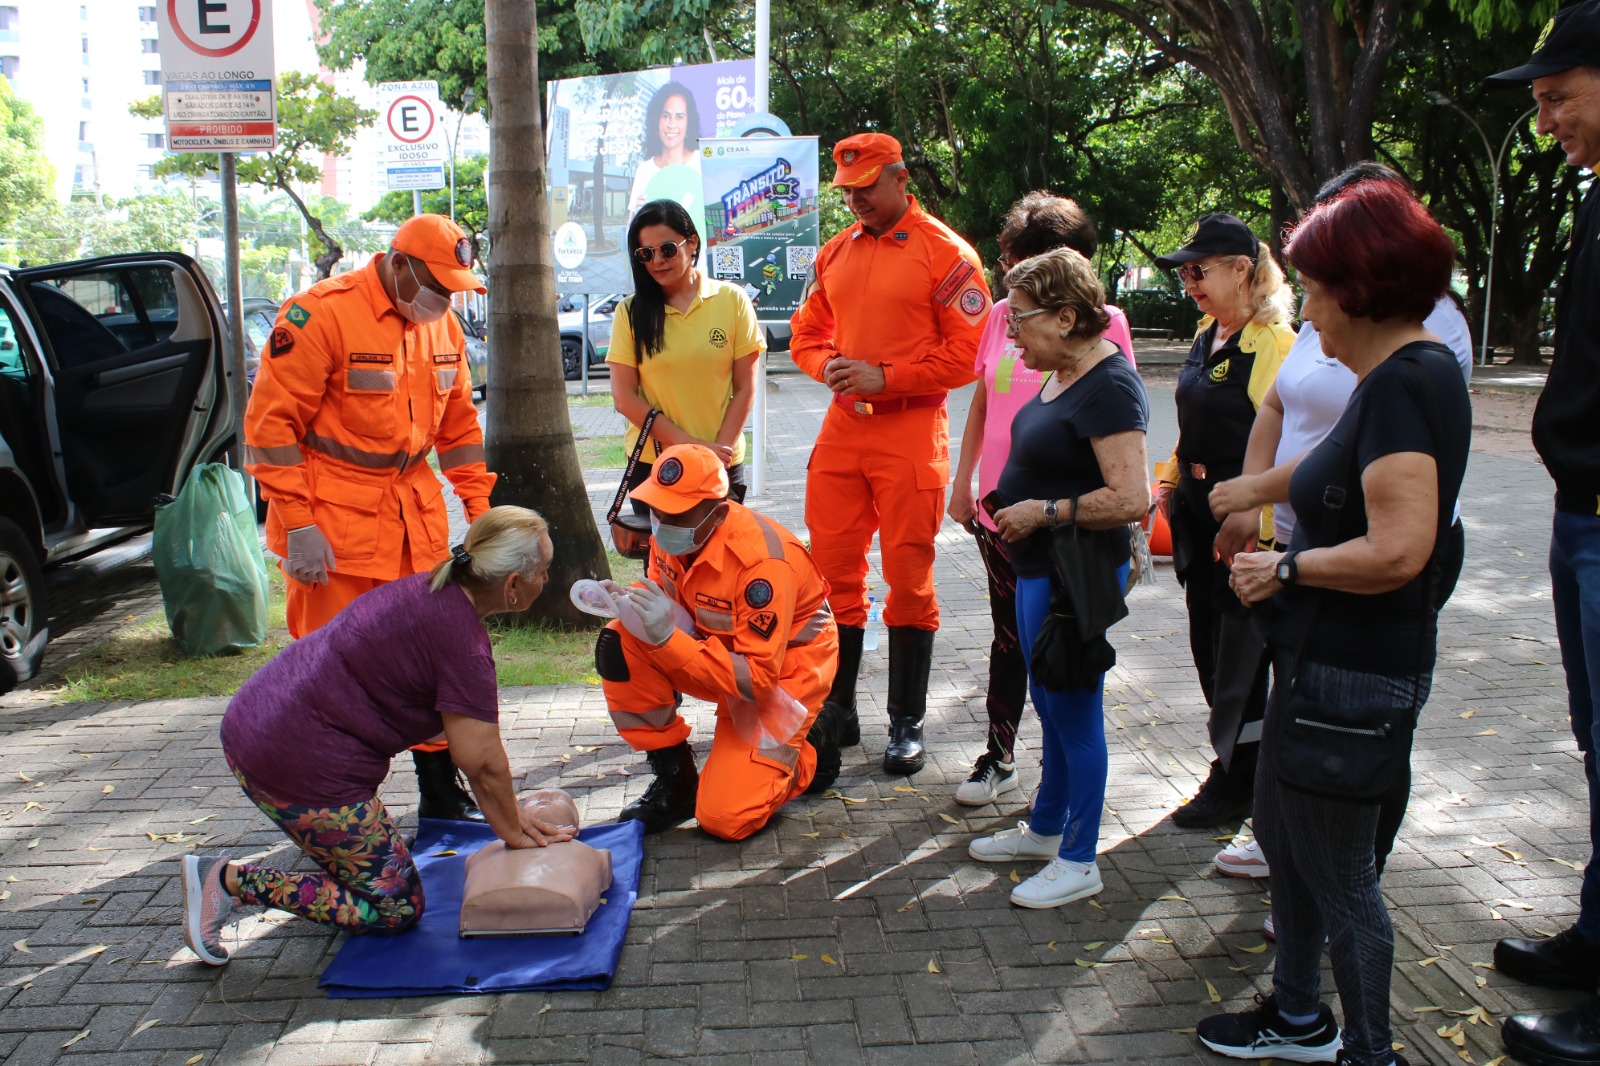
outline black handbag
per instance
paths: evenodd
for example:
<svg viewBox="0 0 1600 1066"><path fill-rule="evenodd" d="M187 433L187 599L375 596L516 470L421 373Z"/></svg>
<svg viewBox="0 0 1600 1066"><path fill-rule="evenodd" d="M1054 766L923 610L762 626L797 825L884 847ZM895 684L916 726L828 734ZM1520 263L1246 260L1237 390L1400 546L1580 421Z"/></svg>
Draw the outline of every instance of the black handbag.
<svg viewBox="0 0 1600 1066"><path fill-rule="evenodd" d="M1072 691L1093 686L1095 679L1116 664L1115 650L1104 637L1107 629L1128 615L1123 586L1117 574L1123 549L1116 538L1126 530L1082 530L1074 524L1052 531L1050 554L1053 571L1050 608L1031 649L1032 673L1037 684L1052 691ZM1071 514L1076 515L1077 498L1073 497Z"/></svg>
<svg viewBox="0 0 1600 1066"><path fill-rule="evenodd" d="M648 413L643 423L612 504L606 516L614 547L621 556L635 560L647 560L649 555L652 532L649 517L632 513L622 514L629 489L629 482L659 411L652 409ZM656 441L656 453L659 458L662 449Z"/></svg>
<svg viewBox="0 0 1600 1066"><path fill-rule="evenodd" d="M1392 786L1401 767L1409 760L1414 732L1425 687L1418 683L1410 707L1358 705L1333 707L1302 692L1299 683L1306 647L1323 599L1321 590L1303 589L1317 596L1304 621L1284 699L1270 713L1281 714L1274 761L1277 779L1284 787L1319 797L1359 802L1378 802ZM1453 502L1441 492L1434 554L1428 565L1424 604L1431 610L1438 576L1438 554L1451 523ZM1351 484L1357 477L1357 447L1365 406L1363 402L1348 444L1349 457L1339 485L1329 486L1325 498L1352 501ZM1443 445L1442 417L1436 391L1425 369L1417 375L1427 404L1430 427L1436 441ZM1416 364L1414 358L1396 355L1400 359ZM1419 665L1423 652L1419 636Z"/></svg>

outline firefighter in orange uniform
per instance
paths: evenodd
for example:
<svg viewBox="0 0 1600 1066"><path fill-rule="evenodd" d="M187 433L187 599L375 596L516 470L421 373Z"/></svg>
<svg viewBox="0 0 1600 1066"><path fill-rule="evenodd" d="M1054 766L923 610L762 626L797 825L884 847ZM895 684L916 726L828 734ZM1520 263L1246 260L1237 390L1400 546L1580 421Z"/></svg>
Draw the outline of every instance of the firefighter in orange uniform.
<svg viewBox="0 0 1600 1066"><path fill-rule="evenodd" d="M840 631L840 665L829 698L843 746L860 742L854 699L867 611L865 584L872 535L878 532L888 596L884 614L889 640L889 740L882 766L890 774L913 774L924 766L922 735L933 643L940 620L933 582L934 540L942 521L949 470L947 391L971 383L978 340L991 303L980 259L966 242L923 210L907 192L908 177L898 141L888 135L867 133L844 138L833 149L837 168L833 183L858 221L828 242L815 260L813 289L792 320L791 356L799 367L835 392L809 462L805 513L814 559L831 587L830 600Z"/></svg>
<svg viewBox="0 0 1600 1066"><path fill-rule="evenodd" d="M487 291L470 270L471 244L454 222L426 213L408 220L396 232L389 251L362 268L320 282L285 303L251 390L245 425L246 465L268 502L267 547L280 557L286 580L288 629L298 639L326 623L346 604L377 585L430 568L449 555L449 524L441 485L425 460L431 450L460 496L469 522L487 509L495 477L487 471L461 327L449 310L452 292ZM414 748L423 817L482 818L458 780L444 743Z"/></svg>
<svg viewBox="0 0 1600 1066"><path fill-rule="evenodd" d="M720 459L703 445L679 445L666 449L653 465L651 476L630 495L650 508L654 527L647 582L625 590L643 624L641 638L614 620L599 634L595 659L610 713L623 738L636 750L644 750L656 778L641 799L618 816L643 822L648 833L660 832L694 816L705 831L724 840L741 840L760 830L780 807L803 793L826 789L839 774L839 749L819 715L833 678L838 634L827 601L827 586L801 543L790 531L728 498L728 478ZM677 713L682 693L717 704L717 725L703 775L698 772L689 744L690 725ZM692 634L674 624L677 604ZM763 728L752 737L751 722Z"/></svg>

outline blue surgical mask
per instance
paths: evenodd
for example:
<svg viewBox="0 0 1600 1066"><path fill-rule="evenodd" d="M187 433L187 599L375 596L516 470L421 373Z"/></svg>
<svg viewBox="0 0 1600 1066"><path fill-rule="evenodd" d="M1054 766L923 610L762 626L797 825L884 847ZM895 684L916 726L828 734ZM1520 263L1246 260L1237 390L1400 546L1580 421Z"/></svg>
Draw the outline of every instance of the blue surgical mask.
<svg viewBox="0 0 1600 1066"><path fill-rule="evenodd" d="M703 543L699 538L700 529L716 514L715 509L695 526L687 527L662 523L654 513L651 514L652 537L658 549L665 554L676 557L683 557L691 554L699 549Z"/></svg>

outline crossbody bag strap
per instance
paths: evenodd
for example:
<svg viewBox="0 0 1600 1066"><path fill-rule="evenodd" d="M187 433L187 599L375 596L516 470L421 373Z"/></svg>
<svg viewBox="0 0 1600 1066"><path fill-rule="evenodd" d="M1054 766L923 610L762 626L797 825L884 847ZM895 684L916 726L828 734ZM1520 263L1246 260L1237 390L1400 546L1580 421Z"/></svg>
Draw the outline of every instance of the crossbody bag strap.
<svg viewBox="0 0 1600 1066"><path fill-rule="evenodd" d="M629 457L622 479L606 518L608 524L615 521L620 513L628 493L629 481L641 455L646 441L650 438L650 432L656 418L661 412L652 408L647 414L641 426L639 435ZM660 456L661 450L659 442L656 442L656 455Z"/></svg>

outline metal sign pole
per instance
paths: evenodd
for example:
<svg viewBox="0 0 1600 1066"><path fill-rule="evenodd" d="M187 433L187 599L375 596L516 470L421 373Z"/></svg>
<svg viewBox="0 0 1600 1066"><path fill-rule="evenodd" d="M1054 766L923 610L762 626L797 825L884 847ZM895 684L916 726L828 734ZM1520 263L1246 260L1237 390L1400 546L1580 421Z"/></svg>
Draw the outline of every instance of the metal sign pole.
<svg viewBox="0 0 1600 1066"><path fill-rule="evenodd" d="M219 157L224 229L226 302L228 307L226 348L229 374L232 380L231 401L238 445L234 450L235 469L244 471L243 446L248 382L243 327L242 282L238 201L237 194L237 156L231 152L222 152ZM253 498L248 475L244 475L247 498Z"/></svg>
<svg viewBox="0 0 1600 1066"><path fill-rule="evenodd" d="M421 191L417 189L412 189L413 216L422 214Z"/></svg>

